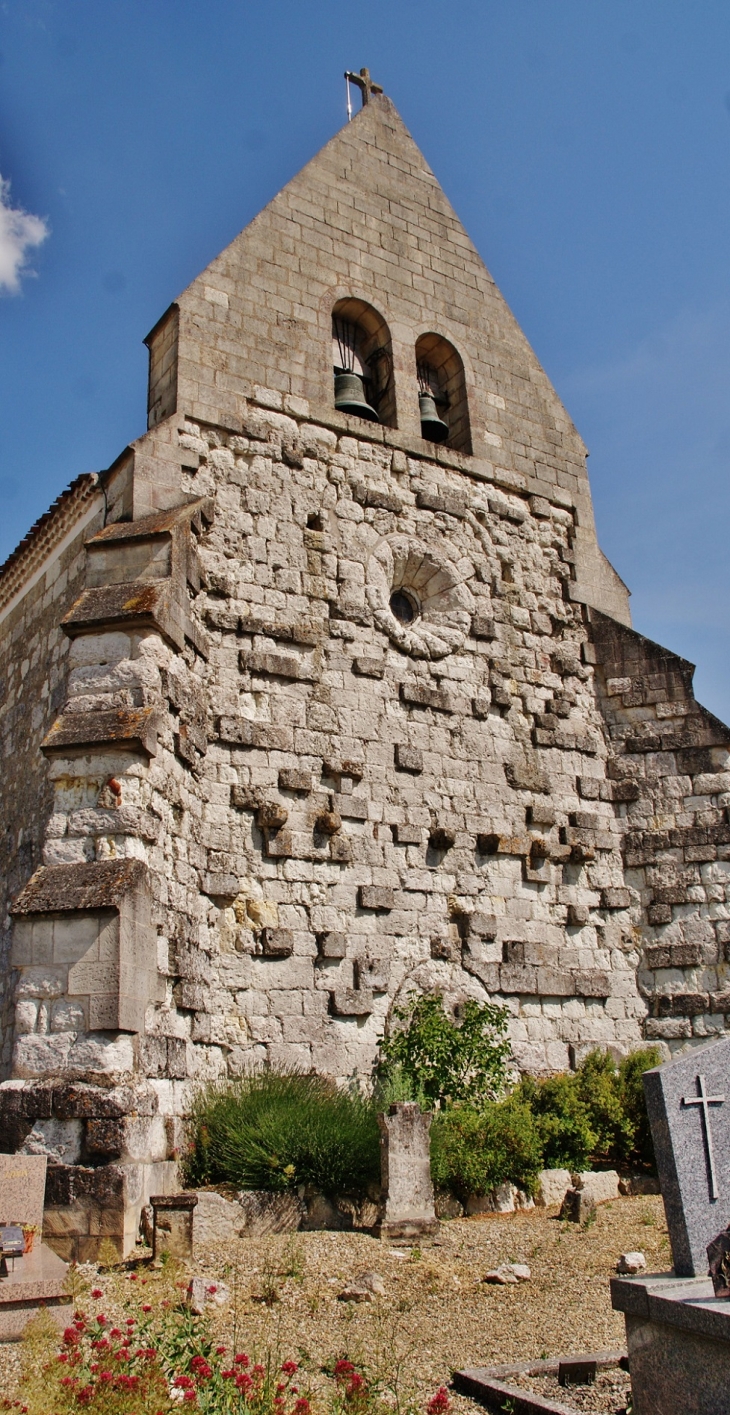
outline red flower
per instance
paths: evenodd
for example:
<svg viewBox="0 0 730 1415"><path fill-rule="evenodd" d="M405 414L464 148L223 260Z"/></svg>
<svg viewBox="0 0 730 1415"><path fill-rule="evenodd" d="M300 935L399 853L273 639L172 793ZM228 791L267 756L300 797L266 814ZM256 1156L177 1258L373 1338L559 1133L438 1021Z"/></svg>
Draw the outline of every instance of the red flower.
<svg viewBox="0 0 730 1415"><path fill-rule="evenodd" d="M234 1358L234 1364L243 1366L245 1369L250 1363L250 1358L245 1354L237 1354Z"/></svg>
<svg viewBox="0 0 730 1415"><path fill-rule="evenodd" d="M174 1378L172 1386L183 1389L193 1389L193 1380L188 1376L182 1375Z"/></svg>
<svg viewBox="0 0 730 1415"><path fill-rule="evenodd" d="M217 1285L213 1284L208 1286L206 1290L209 1295L215 1295L218 1290Z"/></svg>
<svg viewBox="0 0 730 1415"><path fill-rule="evenodd" d="M107 1317L103 1314L98 1314L96 1318L97 1323L101 1326L105 1326L107 1322Z"/></svg>
<svg viewBox="0 0 730 1415"><path fill-rule="evenodd" d="M223 1379L230 1379L234 1378L236 1374L235 1370L233 1368L221 1371L221 1375Z"/></svg>
<svg viewBox="0 0 730 1415"><path fill-rule="evenodd" d="M294 1410L294 1415L311 1415L311 1409L309 1400L303 1397L295 1401Z"/></svg>
<svg viewBox="0 0 730 1415"><path fill-rule="evenodd" d="M237 1375L235 1383L238 1389L249 1391L253 1386L253 1381L251 1377L246 1371Z"/></svg>
<svg viewBox="0 0 730 1415"><path fill-rule="evenodd" d="M344 1377L349 1377L355 1370L353 1363L348 1360L342 1359L335 1364L334 1371L335 1378Z"/></svg>
<svg viewBox="0 0 730 1415"><path fill-rule="evenodd" d="M450 1408L450 1401L448 1393L445 1387L441 1386L428 1403L426 1408L428 1415L446 1415Z"/></svg>
<svg viewBox="0 0 730 1415"><path fill-rule="evenodd" d="M103 1297L103 1291L99 1288L94 1288L91 1292L92 1297L97 1300Z"/></svg>
<svg viewBox="0 0 730 1415"><path fill-rule="evenodd" d="M151 1305L149 1304L144 1304L142 1307L142 1311L145 1313L149 1313L152 1309Z"/></svg>
<svg viewBox="0 0 730 1415"><path fill-rule="evenodd" d="M220 1355L224 1354L226 1350L225 1346L220 1345L215 1348L216 1355Z"/></svg>
<svg viewBox="0 0 730 1415"><path fill-rule="evenodd" d="M109 1335L112 1338L116 1339L120 1338L122 1334L120 1329L115 1327L110 1330Z"/></svg>
<svg viewBox="0 0 730 1415"><path fill-rule="evenodd" d="M130 1274L129 1275L129 1281L136 1281L137 1279L137 1275L136 1273L132 1273Z"/></svg>
<svg viewBox="0 0 730 1415"><path fill-rule="evenodd" d="M289 1360L283 1363L281 1367L281 1372L289 1376L290 1376L296 1373L298 1366L296 1362Z"/></svg>

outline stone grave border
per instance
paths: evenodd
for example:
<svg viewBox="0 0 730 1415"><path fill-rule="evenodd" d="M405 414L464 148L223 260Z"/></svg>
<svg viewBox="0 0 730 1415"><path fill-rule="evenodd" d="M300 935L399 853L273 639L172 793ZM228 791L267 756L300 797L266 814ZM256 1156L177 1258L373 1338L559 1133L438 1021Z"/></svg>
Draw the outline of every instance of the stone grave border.
<svg viewBox="0 0 730 1415"><path fill-rule="evenodd" d="M505 1382L506 1377L521 1375L544 1375L557 1376L561 1361L580 1362L594 1362L599 1370L621 1366L627 1370L628 1362L626 1352L617 1349L555 1357L547 1360L528 1361L485 1368L467 1368L453 1373L452 1383L454 1390L477 1401L496 1415L502 1415L507 1400L511 1401L514 1415L580 1415L575 1407L543 1398L524 1389Z"/></svg>

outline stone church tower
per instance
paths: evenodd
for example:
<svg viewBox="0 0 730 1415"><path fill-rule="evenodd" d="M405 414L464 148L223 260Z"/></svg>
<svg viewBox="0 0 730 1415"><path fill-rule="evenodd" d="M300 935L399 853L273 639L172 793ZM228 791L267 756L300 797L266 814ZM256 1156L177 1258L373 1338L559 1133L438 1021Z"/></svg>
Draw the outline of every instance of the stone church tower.
<svg viewBox="0 0 730 1415"><path fill-rule="evenodd" d="M730 1006L725 949L730 939L729 731L693 699L692 666L631 630L627 590L597 547L583 443L423 157L387 98L369 90L360 112L181 295L149 334L149 429L102 474L78 477L0 568L0 727L2 746L2 1147L49 1154L46 1234L62 1255L93 1256L104 1236L128 1252L148 1193L178 1187L175 1163L192 1086L270 1064L366 1078L393 1007L411 990L440 988L452 1005L469 996L506 1001L517 1063L536 1072L567 1068L596 1043L624 1051L651 1037L674 1049L723 1030Z"/></svg>

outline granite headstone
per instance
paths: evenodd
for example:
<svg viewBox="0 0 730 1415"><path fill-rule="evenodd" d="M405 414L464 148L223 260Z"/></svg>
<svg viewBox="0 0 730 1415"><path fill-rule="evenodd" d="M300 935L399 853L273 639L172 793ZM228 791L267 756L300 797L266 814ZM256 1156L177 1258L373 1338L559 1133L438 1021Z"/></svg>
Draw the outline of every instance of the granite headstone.
<svg viewBox="0 0 730 1415"><path fill-rule="evenodd" d="M675 1273L680 1277L706 1276L708 1269L707 1246L730 1221L730 1037L688 1052L644 1074L643 1081L671 1247Z"/></svg>
<svg viewBox="0 0 730 1415"><path fill-rule="evenodd" d="M43 1221L47 1159L45 1155L37 1156L14 1154L0 1154L0 1223L6 1224L35 1225L40 1235Z"/></svg>

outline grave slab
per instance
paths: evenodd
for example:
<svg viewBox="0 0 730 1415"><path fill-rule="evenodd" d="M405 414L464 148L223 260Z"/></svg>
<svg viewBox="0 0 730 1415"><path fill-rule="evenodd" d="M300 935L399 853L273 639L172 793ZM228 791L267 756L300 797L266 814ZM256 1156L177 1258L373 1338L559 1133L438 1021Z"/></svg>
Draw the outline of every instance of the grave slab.
<svg viewBox="0 0 730 1415"><path fill-rule="evenodd" d="M713 1415L728 1415L730 1376L730 1303L715 1297L709 1277L681 1278L666 1273L647 1276L611 1279L611 1294L613 1310L623 1311L625 1319L634 1415Z"/></svg>
<svg viewBox="0 0 730 1415"><path fill-rule="evenodd" d="M675 1274L681 1277L706 1276L708 1269L707 1246L730 1221L730 1037L695 1049L645 1073L643 1080L669 1234Z"/></svg>
<svg viewBox="0 0 730 1415"><path fill-rule="evenodd" d="M16 1341L21 1338L26 1324L42 1307L47 1308L61 1326L68 1325L73 1308L72 1297L65 1291L67 1264L43 1243L36 1243L32 1251L16 1261L6 1274L0 1273L0 1342Z"/></svg>
<svg viewBox="0 0 730 1415"><path fill-rule="evenodd" d="M72 1299L65 1291L67 1264L41 1241L47 1161L45 1156L14 1155L0 1155L0 1224L35 1225L37 1234L32 1251L14 1260L0 1263L0 1342L19 1340L26 1324L41 1307L46 1307L61 1325L66 1325L72 1309Z"/></svg>

